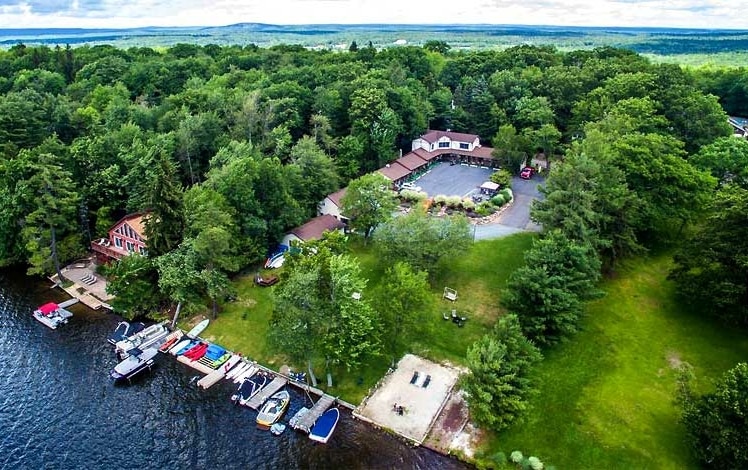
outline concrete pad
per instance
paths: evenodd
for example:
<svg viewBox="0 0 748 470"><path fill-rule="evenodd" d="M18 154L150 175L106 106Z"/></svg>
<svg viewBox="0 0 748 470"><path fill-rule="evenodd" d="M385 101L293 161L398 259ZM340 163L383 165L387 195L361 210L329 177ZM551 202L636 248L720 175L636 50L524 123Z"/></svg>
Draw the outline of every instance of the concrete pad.
<svg viewBox="0 0 748 470"><path fill-rule="evenodd" d="M488 180L495 170L464 165L451 165L445 162L442 162L436 165L425 174L416 180L415 184L418 186L431 197L438 195L455 196L464 197L480 186L480 185Z"/></svg>
<svg viewBox="0 0 748 470"><path fill-rule="evenodd" d="M394 371L385 377L380 385L361 405L356 414L371 421L376 425L393 431L420 444L424 441L434 422L447 400L459 376L459 370L432 362L408 353L401 359ZM395 404L404 408L403 416L392 409ZM410 383L415 371L420 374L415 384ZM423 387L424 380L430 375L431 377L428 387Z"/></svg>

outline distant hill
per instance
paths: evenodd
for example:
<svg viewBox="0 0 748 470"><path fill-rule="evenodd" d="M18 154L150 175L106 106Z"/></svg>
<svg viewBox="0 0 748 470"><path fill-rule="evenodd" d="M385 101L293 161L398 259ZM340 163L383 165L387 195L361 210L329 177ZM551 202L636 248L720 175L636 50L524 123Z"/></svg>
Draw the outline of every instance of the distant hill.
<svg viewBox="0 0 748 470"><path fill-rule="evenodd" d="M662 55L745 51L748 47L748 30L677 29L673 28L585 27L469 24L450 25L424 24L354 24L279 25L259 23L238 23L219 27L148 27L124 29L43 28L23 29L0 29L0 47L10 47L18 43L55 45L110 44L120 47L145 46L169 46L177 43L212 44L254 44L264 47L280 44L299 44L306 47L325 48L340 48L355 40L361 45L371 42L377 48L393 46L394 42L421 45L430 40L441 40L458 49L473 49L510 46L520 44L551 44L561 48L586 48L602 46L624 47L640 52Z"/></svg>

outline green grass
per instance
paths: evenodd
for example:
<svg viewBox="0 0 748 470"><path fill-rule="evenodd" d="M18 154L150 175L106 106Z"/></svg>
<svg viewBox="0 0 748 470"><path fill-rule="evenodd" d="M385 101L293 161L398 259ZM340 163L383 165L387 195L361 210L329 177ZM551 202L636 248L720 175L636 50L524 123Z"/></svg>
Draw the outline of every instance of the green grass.
<svg viewBox="0 0 748 470"><path fill-rule="evenodd" d="M699 392L708 391L714 380L748 355L748 339L744 333L721 326L711 319L689 312L675 300L672 283L665 280L670 265L669 256L637 259L623 266L615 278L602 284L608 296L589 304L582 331L565 343L550 350L532 375L539 392L532 400L532 408L523 422L496 436L491 436L484 451L486 456L500 450L508 454L517 449L562 468L678 469L697 467L687 451L683 427L679 423L679 410L674 401L676 386L676 365L681 361L691 364L697 377L696 387Z"/></svg>
<svg viewBox="0 0 748 470"><path fill-rule="evenodd" d="M424 308L425 321L420 332L404 332L405 342L409 347L399 352L398 357L408 351L439 361L446 360L459 365L464 364L467 347L490 329L501 311L499 307L500 293L509 274L523 263L523 251L530 247L534 235L521 234L501 239L475 243L462 258L443 263L432 280L433 302ZM273 307L272 288L254 287L252 276L244 276L234 281L238 294L237 300L225 305L217 320L212 323L206 331L207 338L275 369L289 362L282 352L271 349L267 342L267 334ZM355 404L359 403L386 372L391 362L391 356L383 355L371 359L357 370L333 369L334 385L327 392ZM365 245L359 240L351 240L351 253L359 260L364 275L369 281L365 295L372 296L385 273L386 267L379 260L371 244ZM460 328L450 321L444 321L442 314L456 308L460 314L469 318L464 327ZM458 290L459 298L454 304L442 299L444 285ZM314 371L325 386L323 360L316 360ZM298 370L303 364L289 364Z"/></svg>

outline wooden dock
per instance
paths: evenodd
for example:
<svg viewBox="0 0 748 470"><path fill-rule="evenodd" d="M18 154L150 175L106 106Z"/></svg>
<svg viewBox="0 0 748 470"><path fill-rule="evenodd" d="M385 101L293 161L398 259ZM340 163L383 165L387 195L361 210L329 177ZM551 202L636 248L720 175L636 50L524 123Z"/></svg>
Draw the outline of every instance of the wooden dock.
<svg viewBox="0 0 748 470"><path fill-rule="evenodd" d="M303 415L295 424L294 429L300 430L304 432L309 433L312 427L323 413L329 409L336 400L335 398L327 394L323 394L310 410Z"/></svg>
<svg viewBox="0 0 748 470"><path fill-rule="evenodd" d="M247 402L246 406L256 410L269 398L287 384L288 380L280 376L276 376L271 383L266 386Z"/></svg>
<svg viewBox="0 0 748 470"><path fill-rule="evenodd" d="M59 307L63 309L78 303L79 301L80 300L74 297L68 300L58 304Z"/></svg>
<svg viewBox="0 0 748 470"><path fill-rule="evenodd" d="M226 369L226 363L224 363L215 370L198 381L198 386L203 389L207 389L225 377L228 371ZM231 357L236 357L235 355Z"/></svg>
<svg viewBox="0 0 748 470"><path fill-rule="evenodd" d="M177 361L187 365L200 372L204 374L209 375L215 372L215 370L202 364L197 361L192 361L190 358L182 356L177 356Z"/></svg>

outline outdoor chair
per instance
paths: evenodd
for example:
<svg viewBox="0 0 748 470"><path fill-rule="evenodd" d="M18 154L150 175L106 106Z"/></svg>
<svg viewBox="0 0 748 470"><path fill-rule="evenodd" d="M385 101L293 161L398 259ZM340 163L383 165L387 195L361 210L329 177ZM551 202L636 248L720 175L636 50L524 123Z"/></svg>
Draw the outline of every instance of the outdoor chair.
<svg viewBox="0 0 748 470"><path fill-rule="evenodd" d="M422 388L427 388L430 383L431 379L431 376L429 375L427 375L422 385Z"/></svg>
<svg viewBox="0 0 748 470"><path fill-rule="evenodd" d="M416 384L417 381L419 377L419 372L417 371L415 371L410 381L410 384Z"/></svg>

